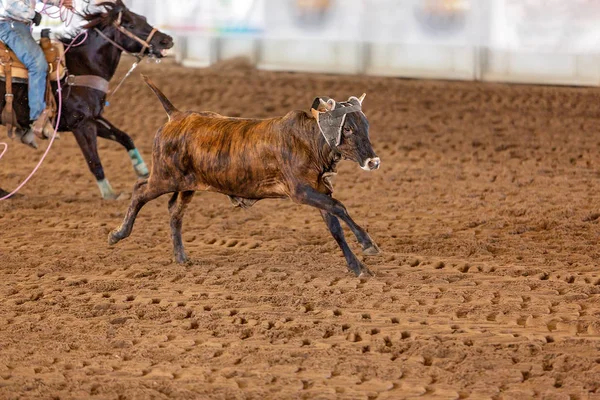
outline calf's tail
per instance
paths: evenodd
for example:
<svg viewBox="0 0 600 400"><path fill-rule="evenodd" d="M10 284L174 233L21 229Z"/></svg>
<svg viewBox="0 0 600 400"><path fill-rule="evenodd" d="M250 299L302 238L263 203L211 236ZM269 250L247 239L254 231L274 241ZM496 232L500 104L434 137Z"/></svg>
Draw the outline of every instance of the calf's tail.
<svg viewBox="0 0 600 400"><path fill-rule="evenodd" d="M173 105L165 95L157 88L148 76L142 74L142 78L143 78L145 82L156 95L163 106L170 119L171 115L175 113L179 112Z"/></svg>

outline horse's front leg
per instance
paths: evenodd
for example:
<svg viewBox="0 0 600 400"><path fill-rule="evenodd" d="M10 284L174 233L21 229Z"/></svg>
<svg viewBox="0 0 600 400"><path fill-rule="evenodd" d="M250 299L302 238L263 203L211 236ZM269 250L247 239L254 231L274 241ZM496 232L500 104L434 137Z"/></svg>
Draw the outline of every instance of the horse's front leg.
<svg viewBox="0 0 600 400"><path fill-rule="evenodd" d="M147 166L138 150L135 146L133 141L129 135L116 127L103 117L96 118L98 136L107 139L115 141L122 145L127 150L136 174L140 177L148 177L149 171Z"/></svg>
<svg viewBox="0 0 600 400"><path fill-rule="evenodd" d="M100 160L97 147L97 124L95 120L91 119L85 119L72 131L80 147L90 170L95 177L103 198L112 200L118 198L119 194L115 193L107 179L105 177L104 171Z"/></svg>

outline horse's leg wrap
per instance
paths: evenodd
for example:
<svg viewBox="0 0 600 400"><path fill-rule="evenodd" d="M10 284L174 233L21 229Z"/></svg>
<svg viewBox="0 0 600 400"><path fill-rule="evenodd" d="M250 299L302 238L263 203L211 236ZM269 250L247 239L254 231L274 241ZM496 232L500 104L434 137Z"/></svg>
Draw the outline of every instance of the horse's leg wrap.
<svg viewBox="0 0 600 400"><path fill-rule="evenodd" d="M139 177L146 177L150 174L147 166L137 148L130 150L128 152L133 166L136 173Z"/></svg>

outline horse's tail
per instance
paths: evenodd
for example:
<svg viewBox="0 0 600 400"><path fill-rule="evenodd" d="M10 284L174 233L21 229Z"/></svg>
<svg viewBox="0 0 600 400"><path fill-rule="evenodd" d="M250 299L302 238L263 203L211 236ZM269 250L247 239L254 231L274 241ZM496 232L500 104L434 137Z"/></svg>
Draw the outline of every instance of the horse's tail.
<svg viewBox="0 0 600 400"><path fill-rule="evenodd" d="M142 74L142 78L143 78L145 82L156 95L163 106L170 119L172 114L178 112L178 111L169 100L153 83L148 76Z"/></svg>

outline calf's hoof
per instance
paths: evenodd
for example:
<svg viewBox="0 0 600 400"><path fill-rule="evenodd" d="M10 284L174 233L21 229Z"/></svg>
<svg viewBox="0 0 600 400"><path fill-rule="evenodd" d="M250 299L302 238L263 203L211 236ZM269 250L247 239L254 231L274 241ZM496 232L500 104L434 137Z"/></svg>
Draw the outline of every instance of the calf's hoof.
<svg viewBox="0 0 600 400"><path fill-rule="evenodd" d="M348 267L350 271L354 273L357 277L372 277L376 275L368 269L364 264L357 260L354 262L349 264Z"/></svg>
<svg viewBox="0 0 600 400"><path fill-rule="evenodd" d="M175 254L174 257L175 262L179 264L184 264L189 263L190 260L189 259L185 253L180 253L182 254Z"/></svg>
<svg viewBox="0 0 600 400"><path fill-rule="evenodd" d="M117 244L121 239L118 234L118 231L116 230L108 234L108 244L111 246Z"/></svg>
<svg viewBox="0 0 600 400"><path fill-rule="evenodd" d="M363 249L362 251L364 255L370 256L374 256L382 254L381 253L381 251L378 246L374 243L372 243L372 245Z"/></svg>
<svg viewBox="0 0 600 400"><path fill-rule="evenodd" d="M375 273L372 272L372 271L365 267L358 276L359 278L368 277L375 277Z"/></svg>

